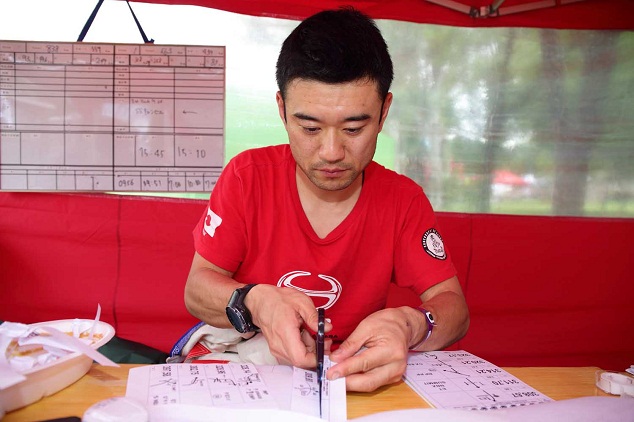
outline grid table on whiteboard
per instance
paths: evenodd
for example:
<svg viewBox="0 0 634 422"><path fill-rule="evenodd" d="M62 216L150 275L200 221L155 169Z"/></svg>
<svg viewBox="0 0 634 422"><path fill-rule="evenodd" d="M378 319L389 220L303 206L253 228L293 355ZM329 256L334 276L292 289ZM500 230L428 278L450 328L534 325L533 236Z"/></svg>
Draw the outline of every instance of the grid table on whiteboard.
<svg viewBox="0 0 634 422"><path fill-rule="evenodd" d="M0 189L5 190L210 192L215 184L224 163L225 57L225 46L195 46L33 42L27 41L0 41Z"/></svg>

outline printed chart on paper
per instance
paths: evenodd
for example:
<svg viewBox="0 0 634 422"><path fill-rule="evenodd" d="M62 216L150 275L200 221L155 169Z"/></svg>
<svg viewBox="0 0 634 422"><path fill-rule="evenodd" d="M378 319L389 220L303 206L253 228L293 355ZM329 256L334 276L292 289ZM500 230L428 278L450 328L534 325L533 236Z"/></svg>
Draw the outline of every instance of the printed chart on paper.
<svg viewBox="0 0 634 422"><path fill-rule="evenodd" d="M415 391L436 408L478 410L514 407L552 401L552 400L502 369L485 360L465 351L439 351L433 352L416 353L409 357L405 376L405 380Z"/></svg>
<svg viewBox="0 0 634 422"><path fill-rule="evenodd" d="M146 370L144 375L139 375L140 371L130 372L132 383L140 383L142 390L133 393L131 388L127 393L148 406L175 404L203 404L222 407L227 406L231 407L241 406L263 408L274 408L276 403L255 367L249 364L187 365L165 364L167 365L153 365Z"/></svg>
<svg viewBox="0 0 634 422"><path fill-rule="evenodd" d="M59 43L20 41L0 41L0 189L27 191L115 191L206 192L212 190L224 163L225 47L136 44Z"/></svg>
<svg viewBox="0 0 634 422"><path fill-rule="evenodd" d="M316 372L283 365L256 365L244 363L224 363L186 364L173 364L149 365L130 369L126 390L126 396L145 404L148 408L166 405L191 405L241 409L278 409L318 417L320 413L319 390ZM322 392L322 418L335 422L347 420L345 377L334 381L324 380ZM333 364L325 358L324 367L328 368Z"/></svg>

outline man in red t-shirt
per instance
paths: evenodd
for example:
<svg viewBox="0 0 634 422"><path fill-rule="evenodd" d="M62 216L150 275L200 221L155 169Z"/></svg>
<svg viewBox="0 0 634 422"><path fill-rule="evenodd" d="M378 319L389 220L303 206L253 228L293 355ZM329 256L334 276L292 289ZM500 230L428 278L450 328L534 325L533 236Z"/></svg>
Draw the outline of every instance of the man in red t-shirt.
<svg viewBox="0 0 634 422"><path fill-rule="evenodd" d="M406 367L408 350L433 350L443 348L465 335L469 321L468 310L450 258L443 245L432 208L422 190L416 183L372 161L377 141L393 99L389 90L394 73L385 42L373 21L353 9L321 12L303 21L284 42L277 62L278 110L288 134L289 144L246 151L232 159L221 175L211 195L209 205L194 231L196 252L185 290L185 302L191 314L218 328L234 327L241 332L260 330L267 341L271 354L282 362L305 368L315 367L315 343L303 328L317 331L317 307L324 308L330 321L326 325L331 360L338 363L327 372L329 380L345 376L348 390L371 391L384 384L399 381ZM384 308L390 282L413 289L421 297L422 307Z"/></svg>

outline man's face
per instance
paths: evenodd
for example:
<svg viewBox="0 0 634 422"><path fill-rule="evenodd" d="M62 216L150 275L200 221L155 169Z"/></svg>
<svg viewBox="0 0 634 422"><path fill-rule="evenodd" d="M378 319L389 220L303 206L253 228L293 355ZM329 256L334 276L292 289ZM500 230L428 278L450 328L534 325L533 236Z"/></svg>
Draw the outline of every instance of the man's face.
<svg viewBox="0 0 634 422"><path fill-rule="evenodd" d="M308 80L296 79L289 84L284 101L278 91L277 98L279 112L288 133L291 150L297 164L303 173L317 188L328 191L341 191L351 186L371 161L375 152L378 134L381 130L391 103L392 95L388 94L382 107L382 101L378 93L376 82L363 80L340 84L330 84Z"/></svg>

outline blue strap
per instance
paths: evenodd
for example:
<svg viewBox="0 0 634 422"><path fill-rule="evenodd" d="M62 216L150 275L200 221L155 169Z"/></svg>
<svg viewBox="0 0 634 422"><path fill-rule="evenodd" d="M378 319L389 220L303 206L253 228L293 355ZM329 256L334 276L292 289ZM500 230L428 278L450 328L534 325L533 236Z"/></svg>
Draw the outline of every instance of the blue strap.
<svg viewBox="0 0 634 422"><path fill-rule="evenodd" d="M77 42L82 42L91 26L98 12L104 1L105 0L99 0L93 11L89 17L82 30L78 38ZM154 39L148 39L148 38L142 28L140 23L135 14L128 0L125 0L142 37L144 42L147 44L154 44Z"/></svg>
<svg viewBox="0 0 634 422"><path fill-rule="evenodd" d="M104 0L99 0L97 4L84 26L78 38L77 42L82 42L94 20Z"/></svg>
<svg viewBox="0 0 634 422"><path fill-rule="evenodd" d="M170 357L180 356L181 352L185 345L196 331L206 323L201 321L195 325L186 332L175 344L172 349L170 353Z"/></svg>

